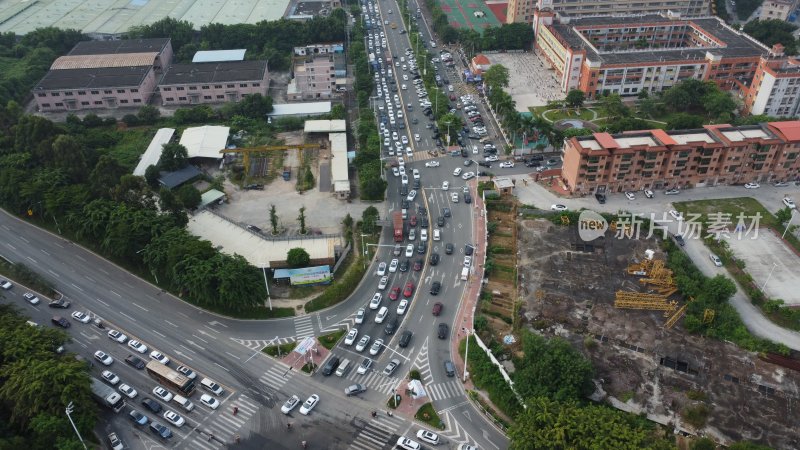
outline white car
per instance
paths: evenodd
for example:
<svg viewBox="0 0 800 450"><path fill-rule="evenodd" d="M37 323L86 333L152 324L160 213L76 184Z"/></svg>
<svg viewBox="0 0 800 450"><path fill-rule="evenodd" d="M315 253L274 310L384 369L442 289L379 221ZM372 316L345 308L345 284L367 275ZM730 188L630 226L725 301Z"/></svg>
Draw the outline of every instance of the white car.
<svg viewBox="0 0 800 450"><path fill-rule="evenodd" d="M433 168L434 167L438 167L440 166L440 162L438 161L429 161L425 163L425 167Z"/></svg>
<svg viewBox="0 0 800 450"><path fill-rule="evenodd" d="M345 339L344 344L348 346L354 345L353 344L358 335L358 331L356 328L352 328L348 333Z"/></svg>
<svg viewBox="0 0 800 450"><path fill-rule="evenodd" d="M416 228L410 228L408 234L408 240L413 241L416 239Z"/></svg>
<svg viewBox="0 0 800 450"><path fill-rule="evenodd" d="M104 365L106 366L110 366L114 361L112 357L108 355L103 352L98 350L94 353L94 357Z"/></svg>
<svg viewBox="0 0 800 450"><path fill-rule="evenodd" d="M28 292L24 294L23 295L24 299L33 305L36 305L40 303L40 299L35 295L29 292Z"/></svg>
<svg viewBox="0 0 800 450"><path fill-rule="evenodd" d="M395 177L399 177L400 175L398 167L392 167L392 172Z"/></svg>
<svg viewBox="0 0 800 450"><path fill-rule="evenodd" d="M402 77L404 81L408 81L409 78L407 74L403 74Z"/></svg>
<svg viewBox="0 0 800 450"><path fill-rule="evenodd" d="M382 276L386 275L386 272L387 266L385 262L380 262L377 270L377 274L378 276Z"/></svg>
<svg viewBox="0 0 800 450"><path fill-rule="evenodd" d="M414 256L414 245L412 244L408 244L405 251L405 257L409 258Z"/></svg>
<svg viewBox="0 0 800 450"><path fill-rule="evenodd" d="M135 389L128 385L123 383L118 388L119 391L127 397L132 399L136 397L138 393Z"/></svg>
<svg viewBox="0 0 800 450"><path fill-rule="evenodd" d="M716 267L721 267L723 264L720 258L716 255L712 253L712 254L709 255L710 258Z"/></svg>
<svg viewBox="0 0 800 450"><path fill-rule="evenodd" d="M281 408L281 412L285 414L289 414L300 402L300 398L296 395L294 395L288 399L283 405Z"/></svg>
<svg viewBox="0 0 800 450"><path fill-rule="evenodd" d="M150 353L150 358L160 363L165 365L169 365L170 361L170 360L167 356L162 353L158 351L155 350Z"/></svg>
<svg viewBox="0 0 800 450"><path fill-rule="evenodd" d="M71 315L73 319L74 319L79 322L84 324L90 322L91 318L90 317L87 313L85 313L78 311L74 311Z"/></svg>
<svg viewBox="0 0 800 450"><path fill-rule="evenodd" d="M416 199L417 191L415 190L410 190L407 196L407 200L410 202L414 201L415 197Z"/></svg>
<svg viewBox="0 0 800 450"><path fill-rule="evenodd" d="M114 373L110 371L106 370L101 373L102 378L110 384L113 385L117 385L120 381L119 377Z"/></svg>
<svg viewBox="0 0 800 450"><path fill-rule="evenodd" d="M356 314L355 321L356 324L362 324L365 318L366 314L366 309L364 308L360 308L357 312Z"/></svg>
<svg viewBox="0 0 800 450"><path fill-rule="evenodd" d="M442 190L447 191L449 188L449 182L447 181L443 181L442 184Z"/></svg>
<svg viewBox="0 0 800 450"><path fill-rule="evenodd" d="M625 195L628 200L635 200L635 194L632 192L628 191L624 193L626 194Z"/></svg>
<svg viewBox="0 0 800 450"><path fill-rule="evenodd" d="M370 300L369 308L373 310L378 309L379 306L382 300L382 294L380 293L375 293L371 301Z"/></svg>
<svg viewBox="0 0 800 450"><path fill-rule="evenodd" d="M499 157L495 155L491 155L484 158L485 162L494 162L499 160Z"/></svg>
<svg viewBox="0 0 800 450"><path fill-rule="evenodd" d="M383 346L384 342L383 339L377 339L372 345L370 348L369 353L374 356L378 354L381 350Z"/></svg>
<svg viewBox="0 0 800 450"><path fill-rule="evenodd" d="M406 147L406 154L409 158L413 157L413 152L411 148L412 147Z"/></svg>
<svg viewBox="0 0 800 450"><path fill-rule="evenodd" d="M397 270L399 264L399 260L396 258L395 258L391 260L389 267L389 272L391 273L395 273Z"/></svg>
<svg viewBox="0 0 800 450"><path fill-rule="evenodd" d="M120 332L116 330L110 330L107 334L109 338L119 343L124 343L128 340L127 336Z"/></svg>
<svg viewBox="0 0 800 450"><path fill-rule="evenodd" d="M128 342L128 346L132 349L136 351L141 354L145 354L148 350L148 347L143 344L137 340L131 340Z"/></svg>
<svg viewBox="0 0 800 450"><path fill-rule="evenodd" d="M308 415L313 408L318 404L320 399L317 394L313 394L306 400L300 408L300 413L304 415Z"/></svg>
<svg viewBox="0 0 800 450"><path fill-rule="evenodd" d="M403 135L401 138L401 141L403 145L405 145L409 143L407 136Z"/></svg>
<svg viewBox="0 0 800 450"><path fill-rule="evenodd" d="M475 177L475 173L473 172L466 172L460 177L464 180L468 180Z"/></svg>
<svg viewBox="0 0 800 450"><path fill-rule="evenodd" d="M355 348L357 352L361 352L368 346L371 339L372 338L368 335L364 335L357 343Z"/></svg>
<svg viewBox="0 0 800 450"><path fill-rule="evenodd" d="M646 189L643 192L645 196L645 197L649 198L653 198L654 196L654 194L652 190Z"/></svg>
<svg viewBox="0 0 800 450"><path fill-rule="evenodd" d="M438 445L440 440L439 436L435 433L425 430L419 430L416 435L418 439L424 442L434 445Z"/></svg>
<svg viewBox="0 0 800 450"><path fill-rule="evenodd" d="M164 419L176 427L180 427L184 425L185 419L177 413L171 410L167 410L163 415Z"/></svg>
<svg viewBox="0 0 800 450"><path fill-rule="evenodd" d="M359 366L357 370L357 374L362 375L366 374L366 372L370 369L373 364L373 360L369 358L365 358Z"/></svg>
<svg viewBox="0 0 800 450"><path fill-rule="evenodd" d="M412 172L413 178L416 180L420 180L420 173L418 169L413 169Z"/></svg>
<svg viewBox="0 0 800 450"><path fill-rule="evenodd" d="M502 168L512 168L514 167L514 163L510 161L508 161L500 163L499 167Z"/></svg>
<svg viewBox="0 0 800 450"><path fill-rule="evenodd" d="M428 239L427 229L423 228L422 227L420 234L420 238L422 242L426 242Z"/></svg>
<svg viewBox="0 0 800 450"><path fill-rule="evenodd" d="M453 176L460 176L462 172L462 170L459 166L459 168L456 168L453 172Z"/></svg>
<svg viewBox="0 0 800 450"><path fill-rule="evenodd" d="M217 399L208 394L203 394L200 399L201 404L202 403L213 410L215 410L219 407L220 403Z"/></svg>
<svg viewBox="0 0 800 450"><path fill-rule="evenodd" d="M401 87L402 90L407 90L407 86L406 84L402 84Z"/></svg>
<svg viewBox="0 0 800 450"><path fill-rule="evenodd" d="M388 283L388 276L383 276L380 280L378 285L378 289L380 290L384 290L387 287Z"/></svg>
<svg viewBox="0 0 800 450"><path fill-rule="evenodd" d="M164 402L168 402L173 398L173 394L171 393L165 388L161 386L157 386L152 391L153 395L154 395L164 401Z"/></svg>
<svg viewBox="0 0 800 450"><path fill-rule="evenodd" d="M7 290L11 289L13 286L13 284L7 280L3 279L0 279L0 288ZM74 318L74 314L73 312L73 316Z"/></svg>
<svg viewBox="0 0 800 450"><path fill-rule="evenodd" d="M414 134L414 139L416 142L420 142L421 139L419 134Z"/></svg>
<svg viewBox="0 0 800 450"><path fill-rule="evenodd" d="M471 256L466 256L464 257L464 261L463 263L464 267L470 267L472 258Z"/></svg>
<svg viewBox="0 0 800 450"><path fill-rule="evenodd" d="M381 308L374 319L374 322L379 324L383 322L386 318L388 314L388 308L384 306L385 307L381 307Z"/></svg>
<svg viewBox="0 0 800 450"><path fill-rule="evenodd" d="M791 209L796 209L796 205L794 201L790 198L788 197L784 197L782 200L783 204L787 207Z"/></svg>
<svg viewBox="0 0 800 450"><path fill-rule="evenodd" d="M408 305L408 299L404 299L399 302L399 303L396 311L398 315L402 315L406 312Z"/></svg>
<svg viewBox="0 0 800 450"><path fill-rule="evenodd" d="M677 220L682 220L683 218L681 213L675 210L670 210L669 213L670 216Z"/></svg>
<svg viewBox="0 0 800 450"><path fill-rule="evenodd" d="M565 205L559 204L555 204L551 205L551 210L556 211L565 211L568 209Z"/></svg>
<svg viewBox="0 0 800 450"><path fill-rule="evenodd" d="M757 189L761 186L757 183L747 183L743 186L747 189Z"/></svg>
<svg viewBox="0 0 800 450"><path fill-rule="evenodd" d="M451 201L454 203L458 203L459 201L459 196L457 192L453 192L452 194L451 192Z"/></svg>

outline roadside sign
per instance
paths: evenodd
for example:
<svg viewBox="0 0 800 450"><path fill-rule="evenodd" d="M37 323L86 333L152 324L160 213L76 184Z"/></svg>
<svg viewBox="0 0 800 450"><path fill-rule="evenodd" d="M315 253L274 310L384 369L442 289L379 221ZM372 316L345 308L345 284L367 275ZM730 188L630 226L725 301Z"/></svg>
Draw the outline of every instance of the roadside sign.
<svg viewBox="0 0 800 450"><path fill-rule="evenodd" d="M302 355L304 355L314 346L315 342L315 337L305 337L300 343L294 350L296 352Z"/></svg>

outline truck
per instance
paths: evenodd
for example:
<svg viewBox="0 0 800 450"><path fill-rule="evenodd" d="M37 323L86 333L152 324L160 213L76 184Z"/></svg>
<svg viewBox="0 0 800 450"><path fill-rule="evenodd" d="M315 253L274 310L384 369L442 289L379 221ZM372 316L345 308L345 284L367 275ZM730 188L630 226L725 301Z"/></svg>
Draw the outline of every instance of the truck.
<svg viewBox="0 0 800 450"><path fill-rule="evenodd" d="M92 377L91 380L91 389L94 397L100 404L111 409L118 414L125 406L125 402L120 393L119 393L96 378Z"/></svg>
<svg viewBox="0 0 800 450"><path fill-rule="evenodd" d="M402 213L399 211L395 211L393 214L394 236L394 242L401 242L404 240L403 231L403 222Z"/></svg>
<svg viewBox="0 0 800 450"><path fill-rule="evenodd" d="M282 175L284 180L287 181L291 180L290 179L291 173L291 167L285 166L283 169Z"/></svg>

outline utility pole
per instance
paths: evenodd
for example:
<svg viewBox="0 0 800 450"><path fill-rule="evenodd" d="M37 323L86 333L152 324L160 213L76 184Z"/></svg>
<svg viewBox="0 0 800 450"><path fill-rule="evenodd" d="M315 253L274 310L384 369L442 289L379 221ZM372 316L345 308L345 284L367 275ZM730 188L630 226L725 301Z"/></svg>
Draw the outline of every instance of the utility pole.
<svg viewBox="0 0 800 450"><path fill-rule="evenodd" d="M67 416L74 430L85 450L87 449L87 447L74 422L71 417L71 413L73 412L74 408L73 402L70 402L67 406L65 410Z"/></svg>

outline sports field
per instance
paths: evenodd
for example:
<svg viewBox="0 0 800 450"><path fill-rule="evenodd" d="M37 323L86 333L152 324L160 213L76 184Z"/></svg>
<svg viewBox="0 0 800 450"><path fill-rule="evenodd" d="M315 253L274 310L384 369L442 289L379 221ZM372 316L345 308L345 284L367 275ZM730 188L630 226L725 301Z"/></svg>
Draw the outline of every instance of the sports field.
<svg viewBox="0 0 800 450"><path fill-rule="evenodd" d="M472 28L482 34L484 29L491 27L498 27L502 25L490 8L485 4L483 0L440 0L440 7L447 16L450 25L456 28Z"/></svg>

